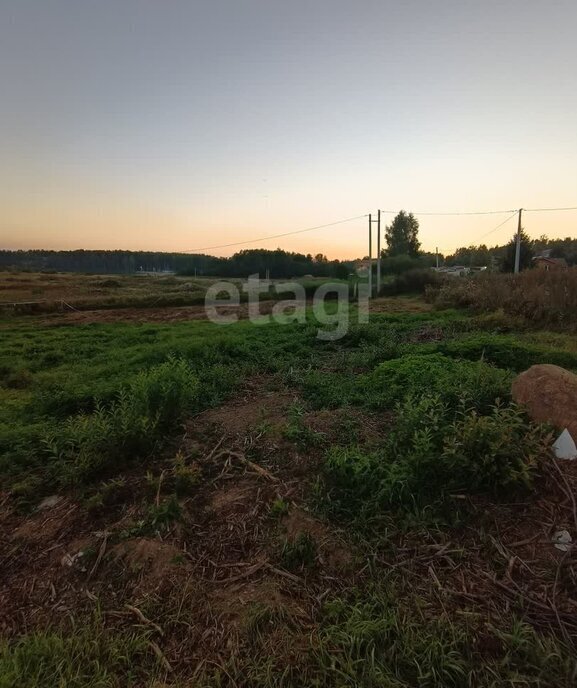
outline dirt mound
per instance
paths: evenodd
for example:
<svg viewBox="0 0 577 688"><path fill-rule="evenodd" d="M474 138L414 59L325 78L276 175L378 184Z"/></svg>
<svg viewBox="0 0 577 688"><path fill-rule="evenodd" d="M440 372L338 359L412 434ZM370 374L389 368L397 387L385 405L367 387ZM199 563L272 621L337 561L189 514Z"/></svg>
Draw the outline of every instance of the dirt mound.
<svg viewBox="0 0 577 688"><path fill-rule="evenodd" d="M118 544L112 549L110 559L115 564L121 564L125 570L141 575L148 583L161 582L184 568L184 561L182 551L174 545L154 539L141 537Z"/></svg>
<svg viewBox="0 0 577 688"><path fill-rule="evenodd" d="M519 375L513 382L512 389L512 395L515 402L525 407L530 417L537 422L547 422L561 429L567 428L573 437L577 439L577 375L557 366L549 364L541 364L533 366Z"/></svg>
<svg viewBox="0 0 577 688"><path fill-rule="evenodd" d="M293 542L301 535L305 534L311 536L316 543L317 553L321 563L331 570L346 573L354 565L354 555L350 548L338 537L336 532L325 524L300 508L292 508L283 523L288 541Z"/></svg>
<svg viewBox="0 0 577 688"><path fill-rule="evenodd" d="M66 499L62 499L52 508L45 510L40 510L33 514L21 523L13 532L13 539L27 543L41 543L50 546L66 537L69 530L74 526L76 519L77 505Z"/></svg>
<svg viewBox="0 0 577 688"><path fill-rule="evenodd" d="M250 613L256 606L273 610L290 609L296 606L294 601L282 590L278 580L265 576L256 581L240 582L219 588L209 594L211 605L216 612L226 617L228 622L237 625L241 624L246 621Z"/></svg>
<svg viewBox="0 0 577 688"><path fill-rule="evenodd" d="M290 393L270 390L264 391L259 390L257 395L253 396L250 391L244 399L236 399L218 408L209 410L196 417L193 422L197 425L200 417L204 424L218 426L226 435L231 436L262 430L279 431L286 423L287 410L294 401L294 395Z"/></svg>
<svg viewBox="0 0 577 688"><path fill-rule="evenodd" d="M210 500L210 507L212 511L223 517L234 514L236 512L244 513L252 511L258 499L260 490L260 485L256 482L252 480L240 480L232 484L226 484L216 490Z"/></svg>

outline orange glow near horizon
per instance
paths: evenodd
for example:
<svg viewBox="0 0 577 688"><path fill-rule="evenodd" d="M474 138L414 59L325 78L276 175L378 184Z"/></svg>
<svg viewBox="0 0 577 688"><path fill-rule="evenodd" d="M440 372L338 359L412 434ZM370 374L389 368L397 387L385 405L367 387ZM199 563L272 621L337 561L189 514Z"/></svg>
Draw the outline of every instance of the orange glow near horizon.
<svg viewBox="0 0 577 688"><path fill-rule="evenodd" d="M505 216L420 217L418 211L439 212L577 206L577 90L575 86L577 4L570 0L548 3L526 0L521 14L516 2L489 3L346 2L239 3L226 0L216 4L174 0L168 3L133 1L87 3L54 0L49 3L6 3L0 29L0 90L3 102L0 129L0 249L116 249L184 252L299 230L370 212L405 209L418 215L422 249L447 254L461 246L505 244L515 232L515 220L485 237ZM353 259L368 254L365 219L306 233L204 251L224 257L244 248L274 248ZM532 238L577 236L577 212L526 214L523 225Z"/></svg>
<svg viewBox="0 0 577 688"><path fill-rule="evenodd" d="M368 255L368 218L364 217L345 223L297 234L270 239L264 237L306 228L294 212L294 224L287 221L268 224L263 217L253 223L221 224L217 218L204 217L195 223L200 229L193 228L186 218L173 212L164 219L161 211L131 212L128 208L95 211L74 207L67 208L63 207L28 209L24 222L20 214L4 215L5 230L0 248L13 250L24 249L68 250L83 249L120 250L204 253L217 256L229 256L238 251L252 248L281 249L307 254L323 253L331 259L352 259ZM423 250L449 254L459 247L482 244L493 246L506 244L516 231L517 218L513 217L504 226L492 231L508 214L469 216L417 216L420 224L419 235ZM522 225L533 239L545 235L551 239L577 236L577 211L560 212L524 212ZM385 228L395 215L383 212L381 221L383 249ZM318 224L333 222L342 218L315 216ZM377 255L376 223L373 227L373 255ZM221 245L245 241L251 239L260 240L227 247ZM451 210L469 210L462 206ZM410 206L403 207L410 212Z"/></svg>

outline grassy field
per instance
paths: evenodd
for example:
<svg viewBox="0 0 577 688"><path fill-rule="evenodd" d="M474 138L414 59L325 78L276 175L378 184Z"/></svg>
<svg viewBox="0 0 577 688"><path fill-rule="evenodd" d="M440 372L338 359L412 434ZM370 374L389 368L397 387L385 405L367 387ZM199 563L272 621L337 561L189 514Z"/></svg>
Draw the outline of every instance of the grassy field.
<svg viewBox="0 0 577 688"><path fill-rule="evenodd" d="M73 273L41 273L0 271L0 313L5 316L27 314L51 313L64 314L73 317L75 313L84 314L83 321L92 321L86 313L93 312L93 319L114 321L117 310L128 312L154 309L158 318L166 307L181 307L197 309L203 304L207 288L217 280L213 278L193 277L148 273L129 275L88 275Z"/></svg>
<svg viewBox="0 0 577 688"><path fill-rule="evenodd" d="M102 294L118 312L112 319L80 319L73 313L4 314L0 320L0 451L2 546L0 577L0 688L43 686L90 687L349 687L574 686L577 680L577 567L574 553L558 551L551 543L552 533L565 528L575 535L577 468L550 458L551 430L533 424L509 400L514 375L535 363L555 363L577 372L577 345L572 335L515 325L496 313L473 316L459 309L436 310L414 297L376 300L368 324L354 324L337 343L317 339L317 323L254 325L246 320L221 328L174 304L180 317L159 316L156 304L133 318L134 299L151 299L151 284L138 294L137 276L101 289L130 292L130 298ZM86 310L103 305L93 295L94 276L58 276L58 299L67 280L86 291ZM31 275L19 294L52 276Z"/></svg>

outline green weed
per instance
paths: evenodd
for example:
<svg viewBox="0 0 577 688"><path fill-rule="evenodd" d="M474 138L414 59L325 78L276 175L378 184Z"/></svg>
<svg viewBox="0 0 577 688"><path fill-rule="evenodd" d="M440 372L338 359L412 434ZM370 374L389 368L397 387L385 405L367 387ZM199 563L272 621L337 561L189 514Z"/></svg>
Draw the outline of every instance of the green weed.
<svg viewBox="0 0 577 688"><path fill-rule="evenodd" d="M69 419L58 433L52 433L43 439L43 453L56 482L77 484L92 478L112 466L119 467L125 465L130 459L144 455L161 443L165 432L179 423L185 413L192 410L198 399L199 389L198 379L184 361L171 357L165 363L139 374L129 386L123 389L109 406L98 404L93 414L83 414Z"/></svg>
<svg viewBox="0 0 577 688"><path fill-rule="evenodd" d="M300 404L292 404L288 412L288 423L284 431L284 436L290 441L296 444L300 449L304 449L322 444L324 440L322 433L315 431L308 427L305 421L305 410Z"/></svg>
<svg viewBox="0 0 577 688"><path fill-rule="evenodd" d="M0 688L35 688L52 686L65 688L116 688L141 685L144 679L151 679L154 672L147 643L147 634L131 631L115 632L106 629L97 617L92 623L77 626L69 633L50 631L26 635L14 641L0 643Z"/></svg>
<svg viewBox="0 0 577 688"><path fill-rule="evenodd" d="M299 533L294 540L285 539L283 543L280 558L281 565L287 569L293 571L312 567L316 561L317 548L314 538L308 533Z"/></svg>
<svg viewBox="0 0 577 688"><path fill-rule="evenodd" d="M279 519L288 514L289 506L287 502L282 499L277 499L271 504L269 513L272 518Z"/></svg>
<svg viewBox="0 0 577 688"><path fill-rule="evenodd" d="M465 622L453 623L445 617L430 618L424 623L422 618L424 601L408 591L390 585L370 588L367 592L355 592L347 597L333 599L325 604L319 644L313 651L324 686L364 686L406 688L417 686L433 688L459 688L463 686L476 686L480 688L526 685L554 687L571 685L577 670L577 663L567 655L562 645L553 639L540 636L528 625L514 620L509 630L483 629L482 634L491 639L492 653L483 657L477 648L480 631Z"/></svg>
<svg viewBox="0 0 577 688"><path fill-rule="evenodd" d="M441 400L455 408L463 402L481 410L489 408L497 398L505 399L509 397L512 377L510 373L481 362L460 361L437 354L409 355L382 363L370 374L362 378L360 384L366 391L368 405L382 408L392 408L397 403L414 394L429 394L438 395Z"/></svg>
<svg viewBox="0 0 577 688"><path fill-rule="evenodd" d="M174 460L173 473L172 478L175 492L177 496L184 496L190 494L199 483L201 478L202 472L198 464L187 465L185 457L179 451Z"/></svg>
<svg viewBox="0 0 577 688"><path fill-rule="evenodd" d="M149 509L146 519L146 524L152 531L166 529L176 521L182 520L182 508L174 495L157 505L152 505Z"/></svg>
<svg viewBox="0 0 577 688"><path fill-rule="evenodd" d="M437 396L410 397L397 407L397 421L382 449L369 453L357 447L334 447L329 453L325 468L330 506L335 511L355 517L359 521L390 510L417 513L425 508L430 515L450 514L454 520L459 511L452 500L454 494L485 492L498 496L507 490L529 488L537 458L542 449L543 432L539 427L528 425L520 412L513 406L494 406L488 415L479 415L476 410L463 407L455 413Z"/></svg>
<svg viewBox="0 0 577 688"><path fill-rule="evenodd" d="M97 511L106 507L110 507L116 505L121 498L125 490L126 484L126 480L122 477L111 479L102 483L97 491L85 501L86 508L90 511Z"/></svg>

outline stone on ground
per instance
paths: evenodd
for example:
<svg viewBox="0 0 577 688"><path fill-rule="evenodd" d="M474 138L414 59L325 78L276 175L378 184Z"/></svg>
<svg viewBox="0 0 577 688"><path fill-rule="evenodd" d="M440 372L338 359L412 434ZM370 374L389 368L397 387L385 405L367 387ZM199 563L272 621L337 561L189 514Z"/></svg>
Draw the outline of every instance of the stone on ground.
<svg viewBox="0 0 577 688"><path fill-rule="evenodd" d="M515 402L525 408L528 414L537 423L546 422L562 430L566 428L574 439L577 438L577 376L564 368L549 364L541 364L533 366L516 377L512 385L512 396Z"/></svg>

